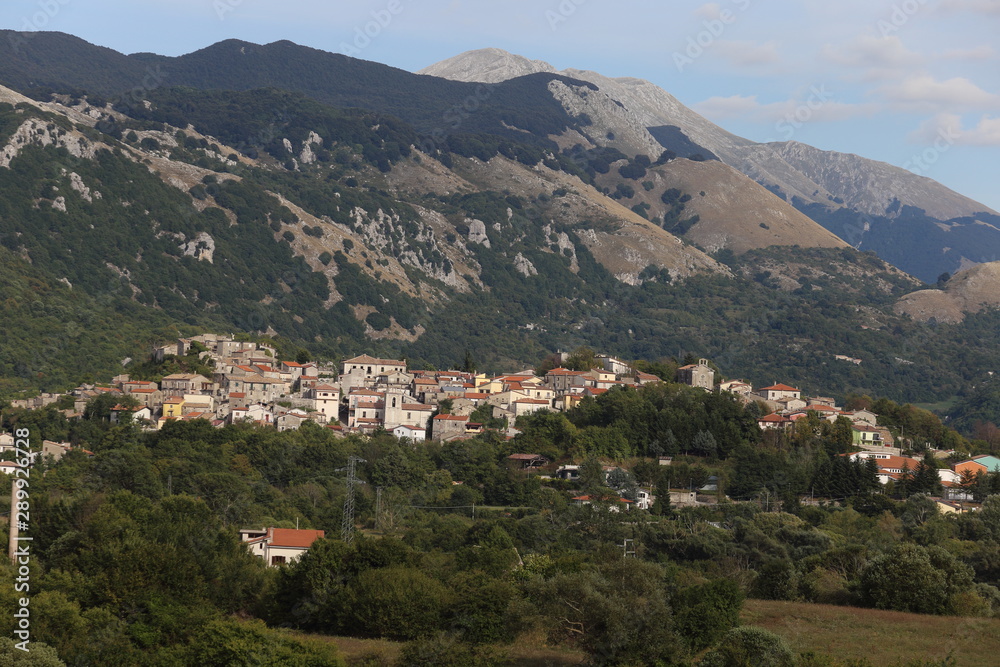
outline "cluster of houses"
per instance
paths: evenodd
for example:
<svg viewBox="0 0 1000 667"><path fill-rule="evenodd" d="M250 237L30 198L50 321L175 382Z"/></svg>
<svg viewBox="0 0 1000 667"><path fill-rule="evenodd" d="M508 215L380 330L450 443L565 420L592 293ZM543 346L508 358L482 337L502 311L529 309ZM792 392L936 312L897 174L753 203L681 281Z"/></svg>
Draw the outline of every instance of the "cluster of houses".
<svg viewBox="0 0 1000 667"><path fill-rule="evenodd" d="M184 356L195 348L204 363L214 369L212 375L176 374L163 377L160 382L134 380L125 375L115 378L111 386L82 386L73 391L74 408L66 414L77 417L93 397L110 393L124 399L111 410L112 422L130 414L131 420L156 430L171 421L205 419L218 426L246 421L283 430L295 429L308 420L342 433L369 434L381 429L418 442L430 438L443 441L480 434L484 426L469 417L485 405L488 418L507 419L509 436L518 417L542 410L569 410L587 396L597 396L618 385L640 385L660 380L611 357L600 357L603 368L582 372L557 368L538 378L532 368L509 375L492 376L458 371L433 371L409 369L406 362L363 355L345 360L337 367L277 360L274 348L207 334L156 348L155 357L162 360L168 355ZM40 407L60 400L60 395L49 395L14 407Z"/></svg>
<svg viewBox="0 0 1000 667"><path fill-rule="evenodd" d="M632 365L610 356L597 356L598 367L584 372L557 367L538 377L532 369L499 376L465 372L409 369L405 361L363 355L345 360L338 367L278 360L275 348L213 334L181 339L155 349L154 358L161 361L171 354L182 357L194 351L212 374L170 374L157 382L134 380L123 374L107 386L84 385L72 391L73 408L65 411L68 417L79 416L94 397L108 394L122 398L110 409L112 422L125 416L153 431L172 421L205 419L218 427L244 421L283 430L297 429L308 420L342 434L370 434L380 429L413 441L432 439L440 442L472 437L483 432L485 426L472 415L507 421L507 437L515 435L517 418L542 410L565 411L574 408L586 397L597 397L617 386L641 386L661 379L635 369ZM736 379L716 385L714 370L706 359L677 369L675 381L709 391L717 389L765 405L767 414L757 421L763 431L790 430L811 412L832 423L845 416L851 423L854 445L861 450L848 456L875 460L882 483L900 479L907 469L914 470L920 461L904 457L893 436L870 410L844 410L831 397L804 397L799 389L781 383L755 389L751 384ZM1000 458L978 457L938 471L943 485L958 494L974 473L1000 471ZM264 533L249 541L264 556L287 535ZM14 407L41 408L63 400L60 394L45 394L14 403ZM510 464L527 470L549 463L535 454L514 454ZM39 455L59 459L71 448L68 443L45 442ZM0 453L13 449L13 437L0 434ZM655 500L650 496L637 499L635 507L648 507ZM573 466L563 466L556 474L571 476ZM15 464L0 461L0 470L8 473ZM580 496L573 500L584 505L594 500Z"/></svg>

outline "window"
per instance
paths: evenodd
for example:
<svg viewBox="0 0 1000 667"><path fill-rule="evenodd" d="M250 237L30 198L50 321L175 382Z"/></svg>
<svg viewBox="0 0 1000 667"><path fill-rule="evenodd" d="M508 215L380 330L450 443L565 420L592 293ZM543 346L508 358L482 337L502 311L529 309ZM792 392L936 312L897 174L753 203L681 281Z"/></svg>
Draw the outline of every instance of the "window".
<svg viewBox="0 0 1000 667"><path fill-rule="evenodd" d="M271 564L272 566L284 564L286 563L286 556L273 556L271 560Z"/></svg>

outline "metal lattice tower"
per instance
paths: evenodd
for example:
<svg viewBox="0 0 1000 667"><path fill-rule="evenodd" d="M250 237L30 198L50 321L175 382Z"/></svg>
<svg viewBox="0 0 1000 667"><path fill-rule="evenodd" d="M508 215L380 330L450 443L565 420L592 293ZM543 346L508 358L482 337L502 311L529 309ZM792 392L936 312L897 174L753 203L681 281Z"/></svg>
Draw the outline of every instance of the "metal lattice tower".
<svg viewBox="0 0 1000 667"><path fill-rule="evenodd" d="M342 528L342 540L346 543L350 544L353 540L354 535L355 487L358 482L356 474L356 466L358 462L364 462L364 459L351 455L348 460L348 474L346 482L346 493L343 513Z"/></svg>
<svg viewBox="0 0 1000 667"><path fill-rule="evenodd" d="M623 548L623 558L630 558L628 557L636 558L635 540L630 538L624 538L622 546Z"/></svg>

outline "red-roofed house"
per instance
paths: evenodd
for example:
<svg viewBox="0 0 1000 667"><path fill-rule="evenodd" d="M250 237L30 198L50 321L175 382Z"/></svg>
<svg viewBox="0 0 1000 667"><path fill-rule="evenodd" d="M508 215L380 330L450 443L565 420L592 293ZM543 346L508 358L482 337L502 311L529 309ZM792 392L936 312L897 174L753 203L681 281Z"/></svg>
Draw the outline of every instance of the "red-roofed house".
<svg viewBox="0 0 1000 667"><path fill-rule="evenodd" d="M432 439L437 442L441 442L466 435L466 426L469 418L456 415L438 415L433 418L432 422L433 426Z"/></svg>
<svg viewBox="0 0 1000 667"><path fill-rule="evenodd" d="M251 553L262 558L268 566L278 566L296 561L308 550L317 539L322 539L325 535L325 531L273 528L251 529L245 529L240 531L242 542L247 545Z"/></svg>
<svg viewBox="0 0 1000 667"><path fill-rule="evenodd" d="M617 496L613 496L601 497L589 495L582 495L572 499L576 505L590 505L595 502L608 503L608 507L609 511L620 512L623 506L627 511L634 502L625 498Z"/></svg>
<svg viewBox="0 0 1000 667"><path fill-rule="evenodd" d="M754 393L767 401L778 401L784 399L801 399L801 392L800 390L785 384L777 384L772 386L761 388Z"/></svg>
<svg viewBox="0 0 1000 667"><path fill-rule="evenodd" d="M315 384L311 389L315 412L322 412L327 421L335 420L339 420L340 396L340 392L339 388L330 384Z"/></svg>
<svg viewBox="0 0 1000 667"><path fill-rule="evenodd" d="M563 368L557 368L549 371L545 376L545 382L558 393L564 393L569 391L574 387L581 387L586 386L588 378L584 372L573 371Z"/></svg>
<svg viewBox="0 0 1000 667"><path fill-rule="evenodd" d="M508 461L520 469L524 470L542 467L549 463L548 459L540 455L527 453L515 453L507 457Z"/></svg>
<svg viewBox="0 0 1000 667"><path fill-rule="evenodd" d="M378 376L393 373L406 373L406 362L401 360L392 360L375 358L368 355L362 355L357 357L342 361L342 373L346 375L353 373L359 374L368 378L374 378Z"/></svg>
<svg viewBox="0 0 1000 667"><path fill-rule="evenodd" d="M772 414L758 419L758 426L763 430L777 430L789 428L793 421L787 417L777 414Z"/></svg>
<svg viewBox="0 0 1000 667"><path fill-rule="evenodd" d="M393 435L398 438L407 438L415 442L418 442L426 440L426 428L421 426L411 425L401 425L393 429Z"/></svg>

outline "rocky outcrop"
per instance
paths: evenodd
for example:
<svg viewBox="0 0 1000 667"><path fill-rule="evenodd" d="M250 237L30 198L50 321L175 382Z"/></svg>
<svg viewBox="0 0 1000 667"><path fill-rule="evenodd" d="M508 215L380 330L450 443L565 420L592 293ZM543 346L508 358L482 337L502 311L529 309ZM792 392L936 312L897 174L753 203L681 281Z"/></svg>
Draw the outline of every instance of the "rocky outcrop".
<svg viewBox="0 0 1000 667"><path fill-rule="evenodd" d="M489 239L487 235L485 222L477 219L471 219L465 218L465 224L469 226L469 231L467 237L470 243L482 244L487 248L491 247Z"/></svg>
<svg viewBox="0 0 1000 667"><path fill-rule="evenodd" d="M417 72L420 74L462 81L471 81L489 83L497 83L522 76L543 72L555 73L556 69L548 63L540 60L533 60L495 48L486 48L464 53L432 65Z"/></svg>
<svg viewBox="0 0 1000 667"><path fill-rule="evenodd" d="M205 232L199 232L194 239L181 243L180 248L185 256L192 256L198 260L203 260L213 264L215 248L215 241L213 237Z"/></svg>
<svg viewBox="0 0 1000 667"><path fill-rule="evenodd" d="M11 163L27 145L44 146L54 146L64 148L74 157L86 159L93 159L98 148L107 147L102 144L98 145L93 143L77 131L68 131L50 122L38 119L30 118L20 125L0 151L0 167L9 168Z"/></svg>
<svg viewBox="0 0 1000 667"><path fill-rule="evenodd" d="M538 275L538 271L534 266L522 253L518 253L514 259L514 266L517 271L526 277Z"/></svg>

